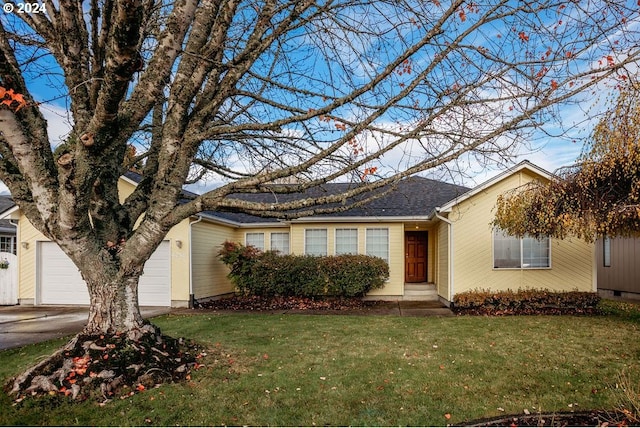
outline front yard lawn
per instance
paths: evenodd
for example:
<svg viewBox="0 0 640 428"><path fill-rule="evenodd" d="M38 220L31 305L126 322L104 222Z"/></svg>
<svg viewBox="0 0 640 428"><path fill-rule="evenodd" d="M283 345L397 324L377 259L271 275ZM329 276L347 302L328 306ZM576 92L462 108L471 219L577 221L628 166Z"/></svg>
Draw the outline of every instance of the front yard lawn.
<svg viewBox="0 0 640 428"><path fill-rule="evenodd" d="M640 325L622 311L611 311L609 316L589 317L556 316L508 317L403 318L390 316L234 315L203 314L160 317L153 320L166 334L194 339L210 349L203 368L193 372L190 383L163 386L101 404L91 401L69 405L64 399L26 400L16 405L3 393L0 397L0 425L282 425L446 425L483 418L524 412L545 413L619 408L623 386L640 384ZM6 379L61 345L57 342L0 352L0 378Z"/></svg>

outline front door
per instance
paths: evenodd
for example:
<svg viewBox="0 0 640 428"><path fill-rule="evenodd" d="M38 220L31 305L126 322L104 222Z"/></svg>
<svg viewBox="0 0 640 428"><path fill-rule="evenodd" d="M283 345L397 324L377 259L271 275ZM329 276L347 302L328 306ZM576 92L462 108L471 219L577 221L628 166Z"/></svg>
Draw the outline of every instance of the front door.
<svg viewBox="0 0 640 428"><path fill-rule="evenodd" d="M405 233L405 282L410 283L427 282L427 231L413 231Z"/></svg>

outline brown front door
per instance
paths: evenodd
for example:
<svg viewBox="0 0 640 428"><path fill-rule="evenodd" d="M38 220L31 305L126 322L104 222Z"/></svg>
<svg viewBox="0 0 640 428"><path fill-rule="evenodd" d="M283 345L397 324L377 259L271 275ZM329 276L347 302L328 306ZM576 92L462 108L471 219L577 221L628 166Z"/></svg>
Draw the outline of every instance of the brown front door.
<svg viewBox="0 0 640 428"><path fill-rule="evenodd" d="M406 232L405 237L405 282L409 283L422 282L427 282L427 232L414 232Z"/></svg>

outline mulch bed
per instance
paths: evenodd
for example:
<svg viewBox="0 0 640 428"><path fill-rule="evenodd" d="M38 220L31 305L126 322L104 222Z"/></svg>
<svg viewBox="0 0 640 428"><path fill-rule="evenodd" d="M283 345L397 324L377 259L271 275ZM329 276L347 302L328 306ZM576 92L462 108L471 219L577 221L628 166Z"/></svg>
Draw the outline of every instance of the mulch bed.
<svg viewBox="0 0 640 428"><path fill-rule="evenodd" d="M300 297L274 297L252 296L235 296L231 297L203 302L198 302L195 306L196 309L231 310L234 311L273 311L290 310L303 311L307 310L312 311L330 311L359 310L368 308L375 306L376 302L368 301L364 301L359 298L337 298L315 299Z"/></svg>
<svg viewBox="0 0 640 428"><path fill-rule="evenodd" d="M458 426L483 427L563 427L572 426L611 427L624 427L638 425L632 418L621 412L589 411L584 412L544 414L516 415L478 421L457 425Z"/></svg>

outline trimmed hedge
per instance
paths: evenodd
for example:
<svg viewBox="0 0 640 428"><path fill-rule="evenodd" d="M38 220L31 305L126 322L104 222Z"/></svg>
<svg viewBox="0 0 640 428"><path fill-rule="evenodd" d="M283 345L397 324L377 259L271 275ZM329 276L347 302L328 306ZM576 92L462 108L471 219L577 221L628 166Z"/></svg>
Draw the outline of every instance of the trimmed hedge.
<svg viewBox="0 0 640 428"><path fill-rule="evenodd" d="M490 315L555 314L590 314L599 313L598 305L600 298L597 293L572 291L573 292L553 292L548 290L520 289L516 292L511 290L503 291L477 290L456 294L453 300L452 310L459 314Z"/></svg>
<svg viewBox="0 0 640 428"><path fill-rule="evenodd" d="M219 254L220 259L231 268L229 276L240 294L262 296L292 296L316 298L324 296L347 297L361 297L373 289L382 288L389 275L388 265L382 258L362 255L314 256L280 255L273 251L262 252L250 246L245 246L232 242L225 242Z"/></svg>

